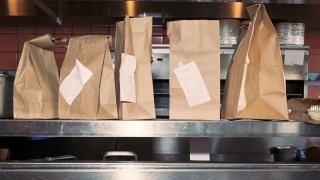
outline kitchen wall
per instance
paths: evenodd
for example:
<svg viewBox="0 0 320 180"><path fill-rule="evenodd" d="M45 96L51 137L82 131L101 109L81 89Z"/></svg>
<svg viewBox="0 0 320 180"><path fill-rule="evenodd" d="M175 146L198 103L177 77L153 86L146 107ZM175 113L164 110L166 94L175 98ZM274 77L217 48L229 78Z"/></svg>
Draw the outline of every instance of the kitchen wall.
<svg viewBox="0 0 320 180"><path fill-rule="evenodd" d="M113 37L113 45L114 43L115 27L103 26L95 26L67 27L63 27L57 26L53 27L33 26L27 27L0 27L0 70L16 70L20 57L24 42L38 36L48 33L52 34L55 37L64 37L68 38L72 36L84 35L91 34L111 34ZM163 44L163 28L154 28L153 33L153 44ZM58 67L61 67L65 54L66 50L65 48L56 48L55 51L56 59ZM168 42L167 40L164 41Z"/></svg>
<svg viewBox="0 0 320 180"><path fill-rule="evenodd" d="M113 47L114 45L115 26L70 26L66 27L56 26L29 26L27 27L0 27L0 70L6 70L15 71L17 67L20 57L24 42L42 34L49 33L56 37L67 37L89 34L109 34L113 35ZM318 76L315 73L320 73L320 30L310 30L312 29L306 31L305 42L306 45L310 46L309 67L309 72L314 74L312 76ZM168 39L166 36L166 31L162 28L156 26L153 30L153 44L168 44ZM67 48L55 48L55 54L58 67L61 67L65 54ZM308 93L309 97L316 97L320 96L320 86L317 86L317 83L314 83L309 86L309 91ZM314 82L320 81L320 77L315 78Z"/></svg>
<svg viewBox="0 0 320 180"><path fill-rule="evenodd" d="M308 92L308 96L311 97L316 98L320 96L320 88L319 84L320 80L320 77L317 77L319 75L316 73L320 73L320 30L307 30L305 38L305 44L309 46L310 46L309 66L308 68L309 70L309 76L312 74L316 76L317 78L315 78L314 82L316 82L317 86L315 85L309 85Z"/></svg>

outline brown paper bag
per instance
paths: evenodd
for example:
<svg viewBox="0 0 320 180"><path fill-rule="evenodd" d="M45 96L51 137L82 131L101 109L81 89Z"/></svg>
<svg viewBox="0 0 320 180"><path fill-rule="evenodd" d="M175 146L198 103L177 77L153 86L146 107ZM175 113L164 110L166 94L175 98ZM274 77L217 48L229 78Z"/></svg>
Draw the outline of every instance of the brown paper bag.
<svg viewBox="0 0 320 180"><path fill-rule="evenodd" d="M14 105L14 118L27 119L35 118L38 119L47 119L58 118L58 89L59 85L58 80L58 69L55 61L54 54L51 48L63 45L63 41L57 41L49 35L43 35L45 36L38 37L32 40L25 42L19 63L14 83L14 93L13 97Z"/></svg>
<svg viewBox="0 0 320 180"><path fill-rule="evenodd" d="M220 54L219 31L219 22L210 20L183 20L181 21L168 22L168 36L170 40L170 119L219 120L220 118ZM187 65L194 62L198 69L198 73L193 72L188 75L189 74L185 74L180 78L185 80L186 85L181 85L176 70L183 65ZM194 102L199 100L204 93L206 89L208 94L209 95L207 101L203 101L199 104L194 104ZM197 79L202 78L205 86L201 91L198 87L202 86L195 79L195 75L200 73ZM186 95L183 86L186 86L186 90L192 90ZM182 69L184 74L186 71ZM195 87L198 89L190 89Z"/></svg>
<svg viewBox="0 0 320 180"><path fill-rule="evenodd" d="M264 5L259 4L247 7L251 21L251 23L247 32L238 47L228 70L227 78L225 87L221 113L222 118L228 119L249 118L255 119L288 120L288 114L285 79L277 34L275 29L265 9Z"/></svg>
<svg viewBox="0 0 320 180"><path fill-rule="evenodd" d="M320 121L314 120L309 116L308 109L313 105L320 105L320 99L306 98L293 98L288 101L288 107L290 112L289 115L289 119L292 120L298 121L311 123L314 124L320 124Z"/></svg>
<svg viewBox="0 0 320 180"><path fill-rule="evenodd" d="M119 115L120 119L155 119L155 109L153 92L153 88L151 67L152 23L152 17L132 18L125 17L125 21L117 22L116 27L116 51L115 74L117 94L117 100ZM135 89L128 89L120 88L120 79L121 75L120 70L123 64L122 56L124 55L134 56L136 59L136 66L135 71L133 75L133 80L135 84ZM128 90L132 91L135 96L132 102L125 101L121 101L122 99L120 96L121 91L128 91Z"/></svg>
<svg viewBox="0 0 320 180"><path fill-rule="evenodd" d="M70 38L67 52L60 72L59 105L59 118L68 119L117 119L117 112L115 88L115 84L110 52L108 45L108 40L111 36L101 35L88 35L84 36L74 37ZM86 76L87 73L92 76ZM74 87L80 87L80 90ZM72 94L76 92L79 94Z"/></svg>

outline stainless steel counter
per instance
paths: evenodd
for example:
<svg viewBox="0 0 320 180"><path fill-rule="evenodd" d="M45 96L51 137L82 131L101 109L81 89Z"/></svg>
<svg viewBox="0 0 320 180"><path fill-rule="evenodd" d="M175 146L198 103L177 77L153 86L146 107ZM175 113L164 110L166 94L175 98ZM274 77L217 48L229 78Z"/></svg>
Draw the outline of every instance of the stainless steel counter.
<svg viewBox="0 0 320 180"><path fill-rule="evenodd" d="M120 120L103 120L99 121L83 120L0 120L0 136L29 136L52 137L320 137L320 126L300 122L284 121L257 121L251 120L229 121L225 120L217 121L204 121L200 120L189 121L181 120L177 121L165 119L159 119L155 120L132 120L128 121Z"/></svg>
<svg viewBox="0 0 320 180"><path fill-rule="evenodd" d="M320 126L298 122L278 121L255 121L251 120L231 121L224 120L218 121L209 121L197 120L191 121L181 120L177 121L165 119L149 120L133 120L129 121L117 120L104 120L100 121L84 120L0 120L0 136L81 137L156 137L156 153L171 154L179 144L181 148L189 148L189 143L181 144L177 137L185 137L192 138L190 143L205 140L203 144L197 144L198 147L205 145L205 150L194 151L190 153L211 155L215 158L221 158L221 154L225 153L223 146L232 144L235 149L242 149L236 145L240 142L253 143L258 142L260 147L251 149L255 153L261 150L267 151L276 144L285 145L297 144L297 139L305 137L320 137ZM0 179L49 179L69 179L73 180L98 179L143 179L181 179L185 180L204 179L220 180L239 179L288 179L292 180L301 179L317 179L320 175L320 164L277 164L273 163L263 164L257 164L247 163L243 164L225 163L192 163L188 162L182 163L116 163L86 162L80 161L72 163L35 163L19 161L15 162L0 162ZM158 116L168 116L168 103L169 97L167 84L168 80L168 69L169 63L168 46L154 47L153 64L153 76L158 85L155 89L155 95L161 99L156 109ZM287 80L301 82L299 85L305 85L305 90L298 93L306 93L307 67L307 56L309 52L308 47L282 47L282 55L286 49L303 51L305 55L305 62L303 67L298 65L285 67ZM235 47L221 47L222 70L221 79L225 79L227 68L231 60ZM297 92L287 92L288 95ZM294 139L293 143L289 139ZM228 151L227 153L236 153Z"/></svg>
<svg viewBox="0 0 320 180"><path fill-rule="evenodd" d="M0 179L11 180L17 179L32 180L36 179L57 180L92 180L111 179L116 180L120 179L133 180L151 180L156 179L167 180L172 179L195 180L199 179L214 180L233 180L237 179L268 180L272 179L309 180L315 180L319 179L320 173L320 164L284 164L274 163L254 164L242 163L244 164L220 163L144 163L140 162L134 163L111 163L93 162L71 163L43 163L13 162L3 163L0 163Z"/></svg>

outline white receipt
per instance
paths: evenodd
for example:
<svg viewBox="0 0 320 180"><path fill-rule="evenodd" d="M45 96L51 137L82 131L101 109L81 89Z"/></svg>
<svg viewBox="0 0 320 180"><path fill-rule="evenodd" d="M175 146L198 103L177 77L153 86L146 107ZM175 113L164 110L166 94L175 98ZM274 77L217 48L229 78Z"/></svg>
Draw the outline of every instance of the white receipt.
<svg viewBox="0 0 320 180"><path fill-rule="evenodd" d="M193 61L187 64L186 64L174 69L175 75L176 75L179 82L186 97L189 107L193 107L202 104L211 100L210 96L206 87L203 79L195 62Z"/></svg>
<svg viewBox="0 0 320 180"><path fill-rule="evenodd" d="M289 50L285 50L285 55L284 64L287 65L291 66L296 65L303 65L304 61L304 51Z"/></svg>
<svg viewBox="0 0 320 180"><path fill-rule="evenodd" d="M119 70L120 78L119 76L120 86L120 101L128 102L132 102L135 103L136 101L135 79L136 62L136 57L122 53L121 61L121 65Z"/></svg>
<svg viewBox="0 0 320 180"><path fill-rule="evenodd" d="M75 98L79 95L82 90L84 86L93 74L90 70L83 65L78 59L76 59L76 63L74 67L71 71L69 75L63 80L60 86L59 91L65 100L69 105L71 105Z"/></svg>

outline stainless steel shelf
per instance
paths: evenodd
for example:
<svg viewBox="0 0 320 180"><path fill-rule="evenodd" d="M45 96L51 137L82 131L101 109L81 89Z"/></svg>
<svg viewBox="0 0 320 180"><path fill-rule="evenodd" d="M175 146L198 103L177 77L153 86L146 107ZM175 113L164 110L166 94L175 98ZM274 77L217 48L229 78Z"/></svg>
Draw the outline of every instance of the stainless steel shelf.
<svg viewBox="0 0 320 180"><path fill-rule="evenodd" d="M291 50L304 51L305 56L306 55L309 55L309 52L310 46L306 46L288 45L282 45L280 46L281 52L281 54L284 55L284 51L287 50ZM156 45L152 45L153 51L153 53L169 53L169 47L171 47L167 44L163 44L159 45L160 44L154 44ZM226 54L233 55L235 50L236 50L237 46L235 45L229 45L231 46L225 45L220 45L220 53L222 54Z"/></svg>
<svg viewBox="0 0 320 180"><path fill-rule="evenodd" d="M139 162L135 163L104 163L100 162L66 163L44 163L10 162L0 163L0 179L4 179L8 180L19 179L29 180L33 179L60 180L86 180L111 179L116 180L121 179L140 180L165 179L163 180L180 179L188 180L203 179L218 180L251 179L267 180L272 179L298 180L302 179L307 180L315 180L319 179L320 173L320 164L280 164L276 163L254 164L242 163L244 164L220 163L143 163Z"/></svg>
<svg viewBox="0 0 320 180"><path fill-rule="evenodd" d="M132 120L128 121L120 120L103 120L99 121L81 120L0 120L0 136L29 136L52 137L320 137L320 126L300 122L272 121L257 121L251 120L229 121L225 120L217 121L204 121L200 120L194 121L187 121L181 120L177 121L165 119L158 119L156 120Z"/></svg>

